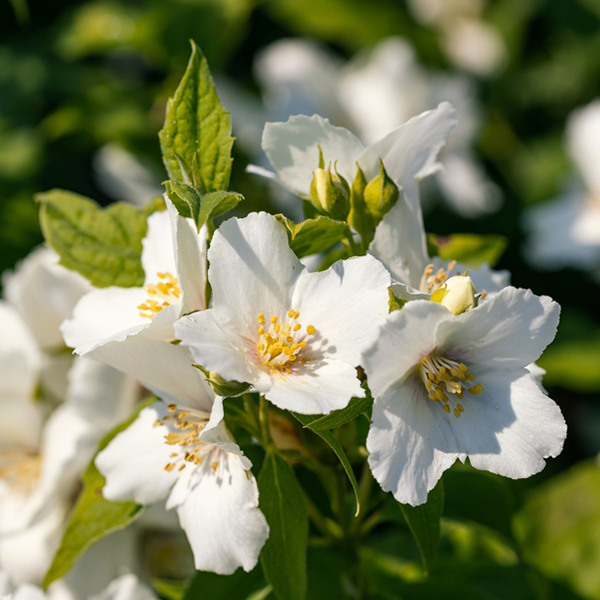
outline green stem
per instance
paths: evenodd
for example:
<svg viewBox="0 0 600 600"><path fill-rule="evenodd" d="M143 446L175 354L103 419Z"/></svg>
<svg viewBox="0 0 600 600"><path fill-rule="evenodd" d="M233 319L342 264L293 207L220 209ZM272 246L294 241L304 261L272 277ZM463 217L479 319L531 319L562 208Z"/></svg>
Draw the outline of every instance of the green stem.
<svg viewBox="0 0 600 600"><path fill-rule="evenodd" d="M365 462L363 468L359 485L359 496L360 512L350 523L349 532L352 536L358 532L360 524L364 521L366 515L373 482L373 477L371 471L367 462Z"/></svg>
<svg viewBox="0 0 600 600"><path fill-rule="evenodd" d="M306 493L304 491L304 496L309 517L318 530L330 541L337 541L341 539L342 535L342 531L338 524L322 515L317 507Z"/></svg>
<svg viewBox="0 0 600 600"><path fill-rule="evenodd" d="M268 411L269 411L268 402L265 397L261 395L260 397L259 410L259 415L261 428L262 438L262 444L266 451L273 446L273 443L270 432L269 416Z"/></svg>

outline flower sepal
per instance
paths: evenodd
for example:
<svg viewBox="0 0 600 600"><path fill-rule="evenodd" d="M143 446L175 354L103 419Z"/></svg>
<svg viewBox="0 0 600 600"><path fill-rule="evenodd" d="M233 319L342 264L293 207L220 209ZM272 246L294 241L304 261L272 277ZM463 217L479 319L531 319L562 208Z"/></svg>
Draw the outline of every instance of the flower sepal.
<svg viewBox="0 0 600 600"><path fill-rule="evenodd" d="M197 364L192 365L199 369L206 376L206 381L217 395L226 398L231 398L240 396L248 391L251 386L249 383L234 381L228 381L223 378L216 372L207 370Z"/></svg>

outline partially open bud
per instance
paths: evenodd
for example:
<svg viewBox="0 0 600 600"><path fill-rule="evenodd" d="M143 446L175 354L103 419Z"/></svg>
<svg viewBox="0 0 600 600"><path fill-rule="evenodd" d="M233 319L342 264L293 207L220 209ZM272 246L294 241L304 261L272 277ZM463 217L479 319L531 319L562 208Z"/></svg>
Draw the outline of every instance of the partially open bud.
<svg viewBox="0 0 600 600"><path fill-rule="evenodd" d="M400 194L399 188L387 174L382 161L380 160L379 169L380 167L380 173L368 183L364 191L364 198L369 211L378 223L397 201Z"/></svg>
<svg viewBox="0 0 600 600"><path fill-rule="evenodd" d="M316 208L331 217L338 220L346 220L350 209L350 203L349 199L350 195L349 186L342 176L338 174L334 166L334 173L331 172L331 164L327 170L318 167L314 172L311 184L311 201Z"/></svg>
<svg viewBox="0 0 600 600"><path fill-rule="evenodd" d="M449 278L444 285L434 292L431 296L432 301L440 303L456 315L466 312L477 306L477 301L476 297L477 291L474 287L471 278L465 275L459 275Z"/></svg>
<svg viewBox="0 0 600 600"><path fill-rule="evenodd" d="M222 378L218 373L209 371L198 365L193 365L204 373L207 382L216 394L223 397L237 397L248 391L251 386L249 383L233 381L228 381Z"/></svg>

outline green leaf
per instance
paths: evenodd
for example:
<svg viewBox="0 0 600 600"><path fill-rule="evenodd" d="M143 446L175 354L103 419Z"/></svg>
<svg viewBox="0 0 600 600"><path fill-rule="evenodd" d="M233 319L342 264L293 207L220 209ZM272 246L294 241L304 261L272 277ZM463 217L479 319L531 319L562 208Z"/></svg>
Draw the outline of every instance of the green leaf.
<svg viewBox="0 0 600 600"><path fill-rule="evenodd" d="M511 523L515 506L515 500L511 490L503 478L490 473L476 470L466 466L456 466L444 474L444 515L447 517L475 522L491 528L499 532L509 540L513 540Z"/></svg>
<svg viewBox="0 0 600 600"><path fill-rule="evenodd" d="M145 508L134 502L114 502L106 500L102 495L105 479L95 466L93 458L83 477L83 489L71 514L70 519L52 563L45 577L43 585L46 589L51 583L67 574L77 560L93 545L111 533L125 528L143 514ZM141 410L156 400L152 399L141 404L132 415L103 438L98 447L98 452L104 449L115 436L129 426L137 417Z"/></svg>
<svg viewBox="0 0 600 600"><path fill-rule="evenodd" d="M360 385L366 390L365 398L353 397L346 408L334 411L324 416L316 415L310 415L315 418L304 426L316 432L333 429L339 427L352 420L361 414L370 412L373 404L373 399L366 381Z"/></svg>
<svg viewBox="0 0 600 600"><path fill-rule="evenodd" d="M180 215L186 218L191 218L197 223L200 210L201 198L200 194L192 186L185 183L181 183L175 180L169 180L164 183L170 200L172 201Z"/></svg>
<svg viewBox="0 0 600 600"><path fill-rule="evenodd" d="M587 598L600 598L600 492L600 469L596 461L586 461L578 464L534 489L529 493L526 503L515 519L515 534L521 542L524 555L528 563L536 566L548 576L568 581L575 590Z"/></svg>
<svg viewBox="0 0 600 600"><path fill-rule="evenodd" d="M343 448L331 431L316 429L314 432L326 442L332 449L340 461L349 479L355 494L356 506L355 516L360 512L360 508L358 484L350 462ZM319 420L320 416L309 415L305 415L297 413L292 413L297 420L307 427L314 421Z"/></svg>
<svg viewBox="0 0 600 600"><path fill-rule="evenodd" d="M231 155L232 145L230 113L225 110L219 101L207 62L199 48L192 42L192 54L183 77L173 97L168 102L164 127L159 133L163 159L171 180L198 186L200 181L206 192L227 189L231 171L232 160ZM182 163L192 172L185 175L182 169Z"/></svg>
<svg viewBox="0 0 600 600"><path fill-rule="evenodd" d="M234 192L220 191L216 191L202 196L201 201L201 205L199 215L196 221L199 230L208 220L223 214L234 208L244 198L241 194Z"/></svg>
<svg viewBox="0 0 600 600"><path fill-rule="evenodd" d="M269 537L262 550L260 557L264 573L279 600L303 600L306 596L307 581L306 572L306 555L308 539L308 516L302 490L298 483L291 467L279 456L274 452L267 452L258 480L260 496L259 505L270 527Z"/></svg>
<svg viewBox="0 0 600 600"><path fill-rule="evenodd" d="M398 297L393 293L392 287L388 287L389 303L389 312L391 313L402 308L406 304L407 300Z"/></svg>
<svg viewBox="0 0 600 600"><path fill-rule="evenodd" d="M494 266L506 248L508 241L504 236L496 235L458 234L443 237L430 234L428 236L428 242L434 246L437 250L437 254L444 260L457 260L473 267L477 267L486 262Z"/></svg>
<svg viewBox="0 0 600 600"><path fill-rule="evenodd" d="M444 502L444 490L441 478L434 489L430 491L426 503L422 505L414 507L404 504L400 505L404 516L411 531L418 545L421 555L425 572L429 572L437 554L440 540L440 520L443 512Z"/></svg>
<svg viewBox="0 0 600 600"><path fill-rule="evenodd" d="M97 287L107 287L113 285L124 287L142 286L144 282L144 273L141 262L142 240L147 232L147 220L143 211L122 203L115 203L104 209L88 198L60 189L37 194L36 198L40 203L40 221L46 241L60 256L60 264L81 274Z"/></svg>
<svg viewBox="0 0 600 600"><path fill-rule="evenodd" d="M262 589L265 585L265 580L260 568L257 567L247 574L243 569L239 569L232 574L227 576L208 572L197 571L190 584L186 592L183 596L183 600L199 600L205 598L236 600L247 600L253 593Z"/></svg>
<svg viewBox="0 0 600 600"><path fill-rule="evenodd" d="M323 252L327 250L350 234L350 230L347 224L341 221L336 221L328 217L322 216L306 220L298 224L294 223L283 215L280 214L275 217L285 226L287 230L291 248L299 258L308 255Z"/></svg>

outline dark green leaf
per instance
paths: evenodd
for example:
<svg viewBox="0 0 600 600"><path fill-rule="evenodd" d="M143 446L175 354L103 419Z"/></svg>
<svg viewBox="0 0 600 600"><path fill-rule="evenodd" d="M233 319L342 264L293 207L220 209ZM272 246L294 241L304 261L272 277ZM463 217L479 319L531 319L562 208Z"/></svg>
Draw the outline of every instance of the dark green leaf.
<svg viewBox="0 0 600 600"><path fill-rule="evenodd" d="M506 248L508 241L504 236L496 235L456 234L444 237L428 234L428 242L435 246L438 255L444 260L456 260L476 268L485 262L490 264L490 266L494 266Z"/></svg>
<svg viewBox="0 0 600 600"><path fill-rule="evenodd" d="M124 287L142 286L144 282L144 273L141 262L142 241L147 231L147 222L144 212L129 205L116 202L103 210L92 200L70 192L59 190L52 190L35 196L41 205L40 212L40 221L46 241L59 255L61 264L80 273L97 287L107 287L113 285Z"/></svg>
<svg viewBox="0 0 600 600"><path fill-rule="evenodd" d="M444 490L441 478L434 489L430 491L426 503L422 505L414 507L404 504L400 505L405 518L420 550L425 572L429 572L437 554L439 546L440 536L440 520L443 512L444 502Z"/></svg>
<svg viewBox="0 0 600 600"><path fill-rule="evenodd" d="M199 230L209 219L223 214L234 208L244 198L241 194L234 192L220 191L216 191L202 196L200 210L196 223Z"/></svg>
<svg viewBox="0 0 600 600"><path fill-rule="evenodd" d="M247 573L240 568L231 575L227 576L207 572L197 571L182 600L199 600L205 598L209 599L246 600L252 593L264 588L266 583L260 568L256 567L251 572Z"/></svg>
<svg viewBox="0 0 600 600"><path fill-rule="evenodd" d="M348 225L344 222L334 220L324 216L319 216L313 219L304 220L302 223L296 224L282 215L276 215L276 218L285 226L287 230L291 248L295 253L299 257L326 251L334 245L349 235L350 231Z"/></svg>
<svg viewBox="0 0 600 600"><path fill-rule="evenodd" d="M308 539L308 516L303 494L292 469L280 456L270 451L266 456L258 480L260 496L259 503L271 530L260 557L264 573L279 600L303 600L306 596L306 555Z"/></svg>
<svg viewBox="0 0 600 600"><path fill-rule="evenodd" d="M110 502L101 495L106 480L97 469L93 458L83 478L83 490L73 510L61 542L44 580L44 588L67 573L82 554L89 548L112 532L125 528L143 514L144 507L133 502ZM137 417L140 411L154 401L154 398L148 402L141 404L131 417L107 434L99 444L98 451L103 450L115 436L129 426Z"/></svg>
<svg viewBox="0 0 600 600"><path fill-rule="evenodd" d="M226 189L229 182L232 160L231 155L232 143L230 114L222 106L217 95L207 62L199 48L192 41L192 54L185 73L173 97L168 101L165 123L159 135L164 162L171 180L192 185L198 189L201 184L207 192ZM185 164L184 170L193 171L184 174L181 164Z"/></svg>
<svg viewBox="0 0 600 600"><path fill-rule="evenodd" d="M356 506L356 516L359 512L360 508L358 484L350 462L343 448L331 431L318 429L314 432L325 441L332 449L338 457L349 479L355 494ZM297 413L292 413L298 421L307 426L314 421L321 418L313 415L305 415Z"/></svg>

